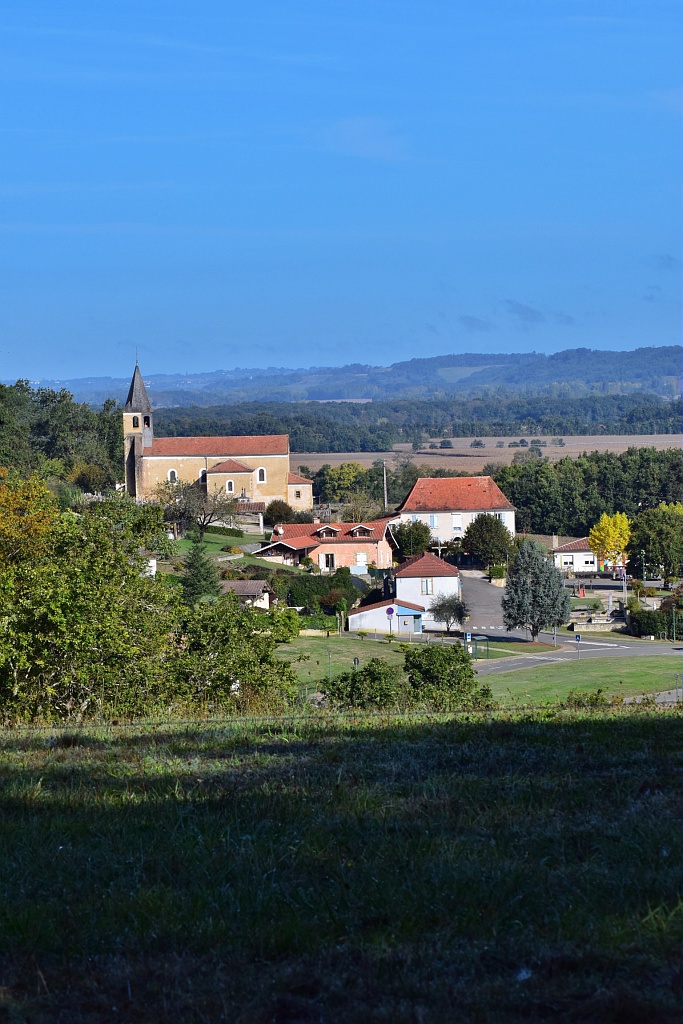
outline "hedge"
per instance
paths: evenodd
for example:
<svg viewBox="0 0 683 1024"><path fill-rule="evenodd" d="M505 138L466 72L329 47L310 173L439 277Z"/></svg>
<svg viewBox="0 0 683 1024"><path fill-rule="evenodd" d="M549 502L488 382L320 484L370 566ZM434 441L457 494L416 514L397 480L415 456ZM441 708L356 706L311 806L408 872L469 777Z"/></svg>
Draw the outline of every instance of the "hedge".
<svg viewBox="0 0 683 1024"><path fill-rule="evenodd" d="M653 635L657 638L661 632L665 632L668 639L673 637L673 615L672 611L666 612L642 609L631 613L630 620L631 633L636 636L644 636ZM683 614L679 611L676 616L676 633L679 638L683 632Z"/></svg>

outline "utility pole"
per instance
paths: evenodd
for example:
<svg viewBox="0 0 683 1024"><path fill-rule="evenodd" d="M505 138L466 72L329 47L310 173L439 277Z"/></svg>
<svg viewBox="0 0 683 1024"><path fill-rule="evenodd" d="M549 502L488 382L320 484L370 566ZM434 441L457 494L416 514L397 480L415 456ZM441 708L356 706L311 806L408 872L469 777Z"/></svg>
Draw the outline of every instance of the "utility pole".
<svg viewBox="0 0 683 1024"><path fill-rule="evenodd" d="M388 508L387 480L386 469L386 460L383 460L383 485L384 507L384 511L386 512Z"/></svg>

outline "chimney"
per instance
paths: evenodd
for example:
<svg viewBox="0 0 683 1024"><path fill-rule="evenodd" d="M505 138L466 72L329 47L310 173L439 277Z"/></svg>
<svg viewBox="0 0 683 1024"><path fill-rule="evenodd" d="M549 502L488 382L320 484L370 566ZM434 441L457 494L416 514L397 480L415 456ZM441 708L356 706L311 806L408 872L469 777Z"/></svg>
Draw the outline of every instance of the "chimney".
<svg viewBox="0 0 683 1024"><path fill-rule="evenodd" d="M555 533L552 536L552 547L553 549L558 547L558 537Z"/></svg>
<svg viewBox="0 0 683 1024"><path fill-rule="evenodd" d="M321 521L319 517L313 517L313 524L315 525L319 525Z"/></svg>

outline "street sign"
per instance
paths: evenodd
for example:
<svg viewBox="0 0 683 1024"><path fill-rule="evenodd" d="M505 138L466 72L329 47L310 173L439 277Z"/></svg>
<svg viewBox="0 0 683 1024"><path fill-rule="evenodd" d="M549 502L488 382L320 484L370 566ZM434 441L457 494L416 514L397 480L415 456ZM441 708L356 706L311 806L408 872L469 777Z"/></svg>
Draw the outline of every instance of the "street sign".
<svg viewBox="0 0 683 1024"><path fill-rule="evenodd" d="M389 617L393 616L394 612L395 611L393 607L389 607L386 609L386 613Z"/></svg>
<svg viewBox="0 0 683 1024"><path fill-rule="evenodd" d="M472 635L471 632L466 632L465 636L467 644L468 643L470 643L472 639Z"/></svg>
<svg viewBox="0 0 683 1024"><path fill-rule="evenodd" d="M575 636L575 641L578 643L580 643L581 639L581 634L578 634L578 632Z"/></svg>

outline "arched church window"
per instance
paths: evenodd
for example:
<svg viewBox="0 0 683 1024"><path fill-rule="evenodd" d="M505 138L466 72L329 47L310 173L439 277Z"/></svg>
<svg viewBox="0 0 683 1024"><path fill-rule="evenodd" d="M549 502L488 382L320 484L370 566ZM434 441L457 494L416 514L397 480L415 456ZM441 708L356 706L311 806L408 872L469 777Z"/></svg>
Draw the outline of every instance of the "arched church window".
<svg viewBox="0 0 683 1024"><path fill-rule="evenodd" d="M234 483L231 479L226 482L226 493L230 494L234 493Z"/></svg>
<svg viewBox="0 0 683 1024"><path fill-rule="evenodd" d="M170 469L167 476L168 482L173 484L177 483L178 479L176 470Z"/></svg>
<svg viewBox="0 0 683 1024"><path fill-rule="evenodd" d="M259 468L257 474L257 483L266 483L266 470L263 468Z"/></svg>
<svg viewBox="0 0 683 1024"><path fill-rule="evenodd" d="M133 416L132 422L133 428L139 428L139 417L137 416Z"/></svg>
<svg viewBox="0 0 683 1024"><path fill-rule="evenodd" d="M203 468L200 472L200 483L205 484L207 483L207 470Z"/></svg>
<svg viewBox="0 0 683 1024"><path fill-rule="evenodd" d="M151 423L150 416L146 415L143 418L143 425L145 428L149 428Z"/></svg>

